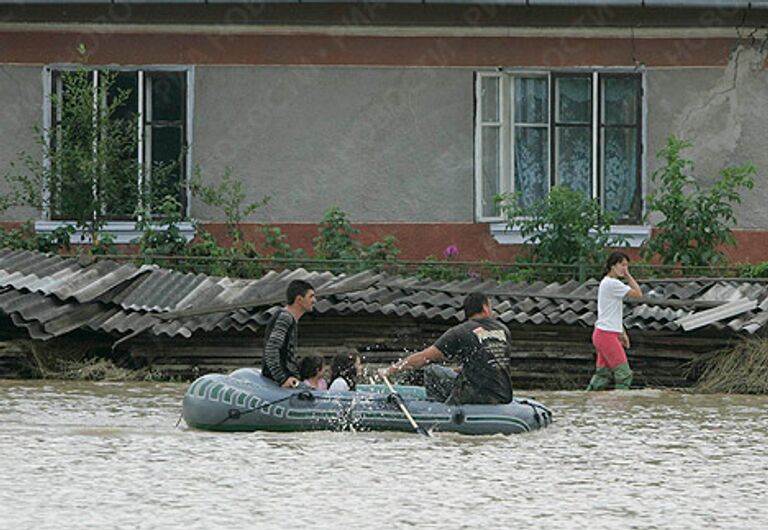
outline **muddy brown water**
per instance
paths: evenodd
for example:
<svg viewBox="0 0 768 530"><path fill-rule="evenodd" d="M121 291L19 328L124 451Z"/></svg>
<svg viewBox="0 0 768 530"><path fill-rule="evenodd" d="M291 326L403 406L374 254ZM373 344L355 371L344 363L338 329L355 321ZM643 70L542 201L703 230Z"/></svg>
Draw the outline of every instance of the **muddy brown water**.
<svg viewBox="0 0 768 530"><path fill-rule="evenodd" d="M768 396L698 395L666 390L597 393L573 392L524 392L553 408L556 423L549 429L523 435L474 437L438 434L431 439L403 433L325 432L287 433L211 433L175 427L186 384L0 381L0 528L19 529L179 528L183 530L221 528L629 528L641 529L700 528L768 529Z"/></svg>

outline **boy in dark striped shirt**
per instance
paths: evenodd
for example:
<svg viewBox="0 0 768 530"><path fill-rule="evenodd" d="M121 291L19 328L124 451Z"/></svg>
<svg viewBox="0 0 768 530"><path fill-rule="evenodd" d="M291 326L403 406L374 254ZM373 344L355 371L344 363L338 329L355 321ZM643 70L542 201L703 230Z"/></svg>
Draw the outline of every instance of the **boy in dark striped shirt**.
<svg viewBox="0 0 768 530"><path fill-rule="evenodd" d="M303 280L294 280L289 285L286 293L287 305L276 312L267 325L265 332L265 343L262 361L262 374L285 388L292 388L298 385L300 381L300 375L296 356L298 344L298 320L306 313L312 311L316 299L314 290L311 284Z"/></svg>

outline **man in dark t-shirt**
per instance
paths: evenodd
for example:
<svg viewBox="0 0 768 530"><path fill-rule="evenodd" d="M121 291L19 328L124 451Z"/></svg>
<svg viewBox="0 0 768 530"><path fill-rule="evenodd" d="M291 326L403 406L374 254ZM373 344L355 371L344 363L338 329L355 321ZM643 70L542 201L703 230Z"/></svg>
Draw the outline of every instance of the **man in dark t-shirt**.
<svg viewBox="0 0 768 530"><path fill-rule="evenodd" d="M311 284L302 280L294 280L288 286L286 296L288 305L278 310L268 322L265 332L265 341L262 359L262 375L273 380L282 387L289 388L296 387L300 383L298 365L296 359L298 343L298 320L307 312L312 311L315 301L315 294Z"/></svg>
<svg viewBox="0 0 768 530"><path fill-rule="evenodd" d="M493 317L488 297L479 293L472 293L464 300L464 310L468 320L448 330L430 347L400 360L388 368L380 370L383 376L425 366L425 380L428 391L442 387L443 391L431 392L432 396L451 404L494 404L511 402L513 395L510 370L510 333L506 325ZM460 372L430 364L441 359L446 359L460 364Z"/></svg>

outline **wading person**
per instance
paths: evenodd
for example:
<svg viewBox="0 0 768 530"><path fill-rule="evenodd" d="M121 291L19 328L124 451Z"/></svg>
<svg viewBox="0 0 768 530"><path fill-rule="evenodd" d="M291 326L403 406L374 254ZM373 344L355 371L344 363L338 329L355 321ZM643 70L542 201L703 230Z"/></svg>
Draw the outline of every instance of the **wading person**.
<svg viewBox="0 0 768 530"><path fill-rule="evenodd" d="M626 296L637 298L642 297L642 292L638 284L629 272L629 257L621 252L614 252L608 257L604 271L604 276L600 283L597 298L598 313L592 337L592 341L597 353L596 369L587 390L606 390L613 382L615 389L630 389L633 375L628 362L625 349L630 347L629 338L623 326L623 301ZM623 283L619 278L624 278L628 284Z"/></svg>
<svg viewBox="0 0 768 530"><path fill-rule="evenodd" d="M397 373L426 366L424 373L425 387L430 398L452 404L498 404L511 402L513 397L510 369L511 356L510 345L511 341L509 329L499 320L492 318L492 311L488 297L479 293L471 293L465 298L463 306L467 321L448 330L432 345L397 362L388 368L379 370L380 375L388 376ZM430 364L443 359L460 362L459 373L449 368Z"/></svg>
<svg viewBox="0 0 768 530"><path fill-rule="evenodd" d="M276 312L267 325L265 332L265 342L262 360L262 374L285 388L291 388L297 386L300 381L300 372L297 365L296 356L298 341L298 320L306 313L312 311L315 301L315 295L312 285L302 280L294 280L289 285L286 292L287 305Z"/></svg>

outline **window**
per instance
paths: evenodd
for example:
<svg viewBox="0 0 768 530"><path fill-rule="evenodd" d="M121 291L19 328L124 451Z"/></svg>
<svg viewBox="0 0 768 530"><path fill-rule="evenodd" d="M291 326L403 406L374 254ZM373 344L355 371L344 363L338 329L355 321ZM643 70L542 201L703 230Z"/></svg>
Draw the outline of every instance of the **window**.
<svg viewBox="0 0 768 530"><path fill-rule="evenodd" d="M139 206L151 211L166 194L175 197L182 206L182 211L188 215L188 197L187 184L190 153L188 147L188 79L191 73L185 69L120 69L84 71L66 67L49 69L45 100L51 102L46 114L45 130L50 131L47 164L59 164L49 174L57 175L67 171L66 159L57 160L56 150L78 145L81 152L93 151L93 160L98 160L96 149L109 149L100 141L109 134L131 136L122 150L114 151L109 159L114 163L107 169L114 178L112 193L107 193L86 176L81 179L50 179L44 210L45 218L55 220L70 220L80 206L74 197L85 187L96 197L103 217L111 221L131 220ZM82 124L87 134L72 134L72 121L88 113L69 113L66 101L78 90L91 90L93 110L98 110ZM78 88L67 81L74 71L80 72L87 81ZM108 123L98 120L105 114L109 116Z"/></svg>
<svg viewBox="0 0 768 530"><path fill-rule="evenodd" d="M519 191L521 205L526 206L542 200L552 186L565 186L598 200L605 210L615 213L620 223L639 224L642 213L641 159L642 153L642 77L636 73L598 72L501 73L478 73L476 85L476 189L478 218L484 221L499 220L499 214L493 199L496 194Z"/></svg>

